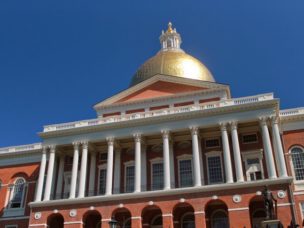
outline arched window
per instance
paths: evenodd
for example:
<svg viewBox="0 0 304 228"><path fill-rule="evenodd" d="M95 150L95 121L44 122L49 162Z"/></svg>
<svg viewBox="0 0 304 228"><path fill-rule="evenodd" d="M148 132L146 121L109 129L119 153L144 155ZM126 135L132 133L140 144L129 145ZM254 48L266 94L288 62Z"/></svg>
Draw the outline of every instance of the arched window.
<svg viewBox="0 0 304 228"><path fill-rule="evenodd" d="M181 220L182 228L195 228L195 221L193 212L187 212L189 213L185 213L182 217Z"/></svg>
<svg viewBox="0 0 304 228"><path fill-rule="evenodd" d="M211 217L211 220L212 228L228 228L229 226L228 216L227 215L225 211L223 210L218 210L216 211L215 211Z"/></svg>
<svg viewBox="0 0 304 228"><path fill-rule="evenodd" d="M295 147L291 149L292 162L294 171L294 175L296 180L304 180L304 150L302 148L298 147Z"/></svg>
<svg viewBox="0 0 304 228"><path fill-rule="evenodd" d="M10 198L8 206L10 208L21 208L25 205L23 205L25 192L25 183L26 185L25 179L21 178L17 178L14 183L14 184L11 188Z"/></svg>

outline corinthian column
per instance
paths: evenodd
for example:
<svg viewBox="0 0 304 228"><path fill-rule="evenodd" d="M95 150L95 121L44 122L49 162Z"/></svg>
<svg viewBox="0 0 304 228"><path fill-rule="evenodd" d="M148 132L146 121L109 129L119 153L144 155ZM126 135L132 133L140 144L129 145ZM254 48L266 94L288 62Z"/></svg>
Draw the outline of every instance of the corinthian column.
<svg viewBox="0 0 304 228"><path fill-rule="evenodd" d="M106 186L106 190L105 194L107 195L111 195L112 193L113 174L113 173L114 149L114 138L107 138L108 146L107 169Z"/></svg>
<svg viewBox="0 0 304 228"><path fill-rule="evenodd" d="M44 180L46 165L46 160L47 160L46 156L47 148L45 147L43 147L41 161L39 173L38 184L36 196L35 200L36 202L41 201L43 188Z"/></svg>
<svg viewBox="0 0 304 228"><path fill-rule="evenodd" d="M88 148L88 142L83 142L82 145L82 155L81 164L80 177L79 189L78 198L83 198L85 195L86 177L87 166Z"/></svg>
<svg viewBox="0 0 304 228"><path fill-rule="evenodd" d="M273 142L276 146L276 151L275 149L276 156L276 158L279 174L280 177L286 177L288 176L284 157L284 153L281 140L278 124L278 117L273 117L272 120L272 133L274 138L274 142Z"/></svg>
<svg viewBox="0 0 304 228"><path fill-rule="evenodd" d="M232 122L231 125L231 133L232 137L233 149L235 165L237 182L243 182L244 180L242 164L241 156L240 151L238 135L237 128L237 124L236 122Z"/></svg>
<svg viewBox="0 0 304 228"><path fill-rule="evenodd" d="M90 158L91 158L90 161L90 166L89 183L89 194L87 195L92 196L94 195L95 185L95 181L96 165L96 153L97 152L93 151L89 154L91 155Z"/></svg>
<svg viewBox="0 0 304 228"><path fill-rule="evenodd" d="M61 199L62 191L63 180L64 172L64 158L65 158L64 154L60 154L59 162L58 175L56 190L56 199Z"/></svg>
<svg viewBox="0 0 304 228"><path fill-rule="evenodd" d="M77 179L78 171L79 153L79 142L75 142L73 143L74 149L73 159L72 174L71 179L70 194L69 198L75 198L76 194L76 189Z"/></svg>
<svg viewBox="0 0 304 228"><path fill-rule="evenodd" d="M226 123L222 123L220 124L221 130L222 141L223 147L223 152L225 169L226 179L226 183L233 183L233 178L231 160L230 149L229 145L229 141L227 132Z"/></svg>
<svg viewBox="0 0 304 228"><path fill-rule="evenodd" d="M162 131L163 143L163 161L164 179L164 190L167 190L171 188L170 177L170 154L169 149L169 131Z"/></svg>
<svg viewBox="0 0 304 228"><path fill-rule="evenodd" d="M265 153L266 162L268 174L268 178L273 179L277 177L276 172L274 160L273 155L270 138L267 123L267 119L266 117L262 117L261 119L260 117L260 123L262 132L263 142L264 149Z"/></svg>
<svg viewBox="0 0 304 228"><path fill-rule="evenodd" d="M201 162L200 161L201 157L199 153L200 153L199 146L198 132L198 128L196 127L191 127L190 130L191 130L192 140L192 151L193 157L194 175L194 186L201 186L201 168L203 167L200 167Z"/></svg>
<svg viewBox="0 0 304 228"><path fill-rule="evenodd" d="M55 157L55 146L51 146L50 149L50 154L48 166L47 177L46 184L45 188L44 201L50 200L51 191L53 176L54 169Z"/></svg>
<svg viewBox="0 0 304 228"><path fill-rule="evenodd" d="M135 145L135 186L134 191L136 192L140 192L141 190L141 136L140 134L136 134L134 135Z"/></svg>

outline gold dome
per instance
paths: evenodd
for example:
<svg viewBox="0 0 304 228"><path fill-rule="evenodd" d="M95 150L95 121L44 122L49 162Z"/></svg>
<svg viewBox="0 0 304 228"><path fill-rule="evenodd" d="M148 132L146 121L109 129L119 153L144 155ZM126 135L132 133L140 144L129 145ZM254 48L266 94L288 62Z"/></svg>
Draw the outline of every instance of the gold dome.
<svg viewBox="0 0 304 228"><path fill-rule="evenodd" d="M160 38L162 46L162 48L156 55L149 59L139 68L135 74L132 79L131 86L135 85L158 74L168 75L173 76L185 78L194 79L213 82L215 81L212 75L205 65L195 58L187 54L180 48L181 40L180 35L176 31L176 29L172 29L172 24L169 22L168 29L165 33L163 31Z"/></svg>

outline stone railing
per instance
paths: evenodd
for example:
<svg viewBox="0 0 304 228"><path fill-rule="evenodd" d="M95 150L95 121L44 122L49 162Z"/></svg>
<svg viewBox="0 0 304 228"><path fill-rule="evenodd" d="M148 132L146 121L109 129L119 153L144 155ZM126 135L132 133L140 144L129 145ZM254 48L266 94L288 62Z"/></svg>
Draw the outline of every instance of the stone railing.
<svg viewBox="0 0 304 228"><path fill-rule="evenodd" d="M265 101L274 99L272 92L267 94L263 94L254 96L225 100L201 104L197 105L193 105L177 107L173 107L165 109L159 110L150 111L138 113L128 114L116 116L87 120L58 124L44 126L43 132L49 132L84 127L100 125L110 123L126 121L137 119L147 118L152 117L182 113L195 111L200 110L205 110L223 107L230 106L234 106Z"/></svg>
<svg viewBox="0 0 304 228"><path fill-rule="evenodd" d="M31 144L18 146L8 147L0 148L0 155L2 154L11 153L24 152L29 151L40 150L42 148L41 143L34 143L36 144Z"/></svg>
<svg viewBox="0 0 304 228"><path fill-rule="evenodd" d="M283 110L280 111L280 117L288 117L298 115L303 115L304 113L304 107L300 107L300 108L289 109Z"/></svg>

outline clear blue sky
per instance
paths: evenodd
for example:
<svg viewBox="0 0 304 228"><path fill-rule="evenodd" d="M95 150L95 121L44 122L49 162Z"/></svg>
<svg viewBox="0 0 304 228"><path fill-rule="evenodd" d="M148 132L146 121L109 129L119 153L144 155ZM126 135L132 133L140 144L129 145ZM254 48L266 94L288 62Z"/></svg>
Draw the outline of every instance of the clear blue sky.
<svg viewBox="0 0 304 228"><path fill-rule="evenodd" d="M166 28L167 22L171 20L184 39L182 47L185 51L203 61L211 71L218 82L230 84L233 97L246 96L273 91L276 97L281 98L281 108L304 106L303 94L304 40L304 0L260 0L250 1L238 0L220 1L216 0L184 1L93 1L60 0L44 1L12 1L0 1L0 77L1 81L0 98L0 147L31 143L41 141L36 133L41 131L43 125L94 118L95 114L91 106L127 87L134 72L147 58L155 54L160 49L158 38L162 29Z"/></svg>

